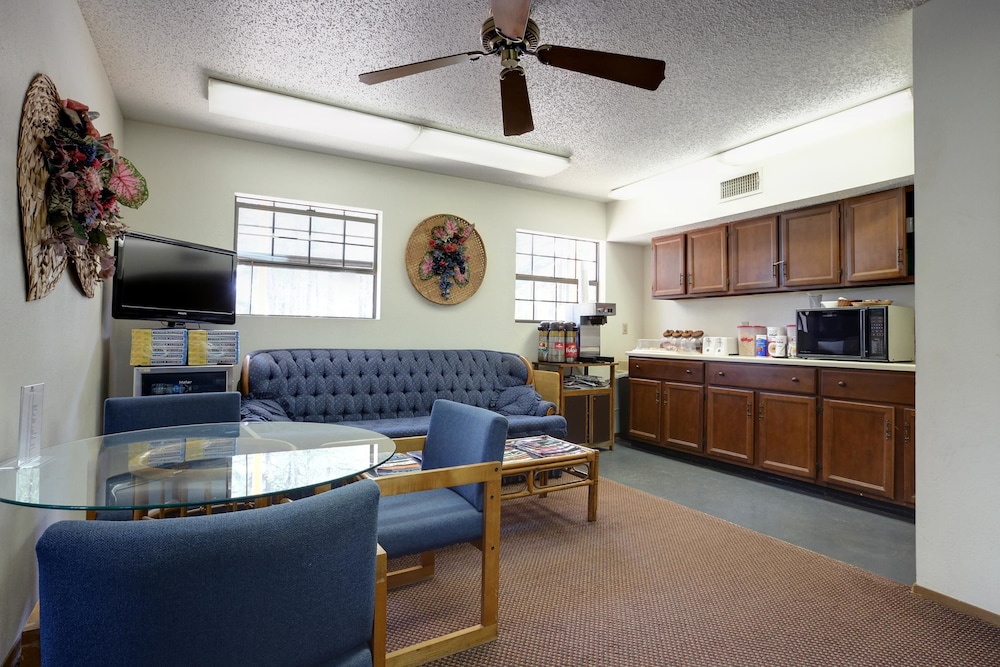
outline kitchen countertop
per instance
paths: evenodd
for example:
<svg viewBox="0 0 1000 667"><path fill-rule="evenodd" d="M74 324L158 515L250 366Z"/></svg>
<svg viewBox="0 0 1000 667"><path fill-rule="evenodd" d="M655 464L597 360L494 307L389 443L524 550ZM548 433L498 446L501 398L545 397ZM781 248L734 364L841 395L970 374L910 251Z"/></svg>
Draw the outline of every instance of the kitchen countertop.
<svg viewBox="0 0 1000 667"><path fill-rule="evenodd" d="M878 362L851 360L837 360L802 358L761 357L731 355L727 356L707 355L692 353L671 352L650 348L629 350L626 354L630 357L636 357L662 359L678 359L694 361L708 361L806 366L829 368L916 372L915 362Z"/></svg>

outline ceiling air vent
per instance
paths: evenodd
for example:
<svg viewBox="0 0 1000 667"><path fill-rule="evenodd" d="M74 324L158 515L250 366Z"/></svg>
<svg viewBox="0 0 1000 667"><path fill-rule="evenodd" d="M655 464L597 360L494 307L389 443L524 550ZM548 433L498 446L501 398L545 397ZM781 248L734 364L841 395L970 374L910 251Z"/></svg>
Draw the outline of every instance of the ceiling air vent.
<svg viewBox="0 0 1000 667"><path fill-rule="evenodd" d="M720 201L724 202L735 199L759 193L760 191L760 172L759 171L727 180L720 183Z"/></svg>

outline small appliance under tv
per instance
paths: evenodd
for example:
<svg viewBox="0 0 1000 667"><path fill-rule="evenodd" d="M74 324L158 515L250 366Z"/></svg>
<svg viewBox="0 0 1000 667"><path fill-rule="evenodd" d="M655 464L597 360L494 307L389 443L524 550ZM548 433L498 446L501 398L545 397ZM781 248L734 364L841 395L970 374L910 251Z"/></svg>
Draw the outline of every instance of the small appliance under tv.
<svg viewBox="0 0 1000 667"><path fill-rule="evenodd" d="M112 317L116 319L155 320L175 324L188 322L220 324L235 324L236 305L236 279L237 257L235 251L140 233L130 232L118 239L115 250L116 268L113 280Z"/></svg>

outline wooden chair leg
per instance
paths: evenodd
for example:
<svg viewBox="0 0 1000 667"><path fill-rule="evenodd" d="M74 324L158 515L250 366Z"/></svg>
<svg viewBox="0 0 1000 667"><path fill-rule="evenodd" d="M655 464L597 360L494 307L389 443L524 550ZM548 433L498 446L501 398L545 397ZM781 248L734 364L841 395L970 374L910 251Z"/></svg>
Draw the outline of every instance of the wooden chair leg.
<svg viewBox="0 0 1000 667"><path fill-rule="evenodd" d="M388 588L391 589L408 584L429 579L433 577L435 572L435 551L427 551L419 555L420 563L417 565L389 572L387 576L388 584Z"/></svg>
<svg viewBox="0 0 1000 667"><path fill-rule="evenodd" d="M481 616L479 624L391 652L386 657L386 667L416 667L438 658L445 657L496 639L498 635L500 510L501 487L500 469L498 464L492 478L486 482L484 491L485 503L483 515L483 536L481 542L482 573L481 578Z"/></svg>
<svg viewBox="0 0 1000 667"><path fill-rule="evenodd" d="M373 667L385 667L386 662L387 620L387 554L380 544L377 548L376 565L375 609L371 650L373 658Z"/></svg>

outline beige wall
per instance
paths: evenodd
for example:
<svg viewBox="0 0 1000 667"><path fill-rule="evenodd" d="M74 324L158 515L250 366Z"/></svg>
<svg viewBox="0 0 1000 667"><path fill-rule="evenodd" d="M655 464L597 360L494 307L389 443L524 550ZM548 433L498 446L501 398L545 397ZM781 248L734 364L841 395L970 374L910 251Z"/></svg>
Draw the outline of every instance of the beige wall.
<svg viewBox="0 0 1000 667"><path fill-rule="evenodd" d="M41 300L26 302L25 272L21 238L16 169L19 120L24 93L36 72L50 75L61 96L79 99L102 114L95 124L100 131L114 133L119 147L124 147L120 112L76 3L71 0L0 1L0 222L4 240L0 247L0 336L4 349L0 386L0 460L17 457L20 386L45 382L42 436L43 445L97 434L107 375L107 344L102 328L102 287L94 299L87 299L65 274L53 292ZM35 599L36 579L34 543L46 525L59 517L55 512L0 505L0 660L9 652Z"/></svg>
<svg viewBox="0 0 1000 667"><path fill-rule="evenodd" d="M150 201L131 218L133 229L224 247L234 246L234 193L238 192L383 210L381 270L381 315L377 321L239 316L236 324L244 351L272 347L349 347L424 348L477 347L513 351L531 357L536 349L536 326L513 322L515 232L517 228L597 239L605 238L605 206L599 203L340 158L281 147L146 124L127 122L131 160L141 166L151 186ZM403 260L410 233L423 218L440 213L453 213L474 223L483 240L488 256L486 278L475 296L453 307L431 303L419 295L408 281ZM640 248L610 244L604 273L605 299L622 303L622 319L641 320L642 290L622 273L643 256ZM144 323L120 322L114 326L114 393L128 393L131 384L127 359L129 329ZM635 341L622 338L620 325L608 337L606 354L622 355Z"/></svg>
<svg viewBox="0 0 1000 667"><path fill-rule="evenodd" d="M921 278L916 290L918 347L917 406L917 584L1000 615L1000 486L996 479L1000 466L999 355L994 341L1000 328L1000 144L1000 5L994 0L934 0L914 10L914 80L915 84L916 204L921 222L917 252ZM982 336L987 342L985 348L954 341L971 336Z"/></svg>

